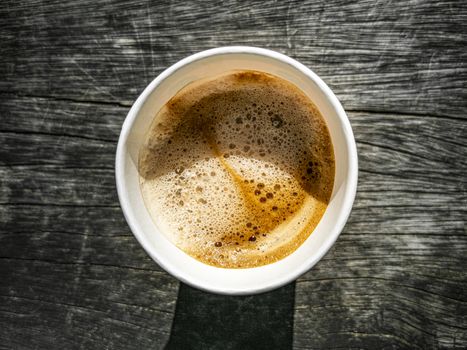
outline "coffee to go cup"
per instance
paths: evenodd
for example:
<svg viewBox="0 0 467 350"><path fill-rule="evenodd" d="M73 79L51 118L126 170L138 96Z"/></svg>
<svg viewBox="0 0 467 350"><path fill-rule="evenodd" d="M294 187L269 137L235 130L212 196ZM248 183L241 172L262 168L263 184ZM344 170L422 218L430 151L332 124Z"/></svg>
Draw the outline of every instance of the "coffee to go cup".
<svg viewBox="0 0 467 350"><path fill-rule="evenodd" d="M124 122L118 144L116 158L116 180L119 199L125 217L135 237L154 261L169 273L187 284L206 291L232 295L254 294L277 288L295 279L313 267L333 245L347 221L356 193L358 170L356 145L347 115L333 92L315 73L290 57L265 49L238 46L217 48L197 53L178 62L163 72L147 86L131 108Z"/></svg>

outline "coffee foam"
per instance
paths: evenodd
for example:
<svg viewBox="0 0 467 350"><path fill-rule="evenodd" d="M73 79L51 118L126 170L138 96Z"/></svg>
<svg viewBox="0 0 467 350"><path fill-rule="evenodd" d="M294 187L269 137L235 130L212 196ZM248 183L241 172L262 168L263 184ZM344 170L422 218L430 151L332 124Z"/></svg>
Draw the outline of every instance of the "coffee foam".
<svg viewBox="0 0 467 350"><path fill-rule="evenodd" d="M316 107L297 87L275 76L255 71L238 71L209 80L193 83L182 89L157 113L140 153L139 165L141 190L147 208L156 224L163 227L168 238L181 249L202 262L219 267L240 268L260 266L282 259L299 247L317 225L325 210L331 194L334 180L334 157L330 137L325 123Z"/></svg>

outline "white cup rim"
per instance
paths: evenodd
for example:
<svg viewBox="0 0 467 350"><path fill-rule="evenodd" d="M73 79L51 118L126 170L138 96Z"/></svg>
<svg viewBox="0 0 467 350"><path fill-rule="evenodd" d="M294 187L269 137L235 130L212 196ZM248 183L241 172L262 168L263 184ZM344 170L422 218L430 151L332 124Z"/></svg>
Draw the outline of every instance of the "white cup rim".
<svg viewBox="0 0 467 350"><path fill-rule="evenodd" d="M296 279L301 275L311 269L329 250L335 242L343 229L350 214L357 190L358 174L358 161L357 150L351 126L347 116L341 104L330 88L310 69L294 59L280 53L267 49L245 46L227 46L206 50L189 56L179 61L165 70L150 83L139 96L128 113L122 127L117 147L115 163L115 172L117 192L122 210L128 224L135 237L145 250L158 265L181 281L199 289L220 294L237 295L246 295L264 292L280 287ZM161 258L154 252L145 236L135 224L135 218L129 204L128 195L125 189L124 170L123 164L126 150L125 145L133 125L143 105L150 95L162 82L181 68L196 61L213 56L238 53L265 56L282 62L292 66L309 79L313 81L324 94L329 102L335 109L344 130L349 159L347 182L345 190L343 207L332 230L324 243L320 247L317 252L307 259L298 267L285 276L272 280L268 283L243 289L230 289L217 285L206 284L196 281L179 269L175 268L171 262Z"/></svg>

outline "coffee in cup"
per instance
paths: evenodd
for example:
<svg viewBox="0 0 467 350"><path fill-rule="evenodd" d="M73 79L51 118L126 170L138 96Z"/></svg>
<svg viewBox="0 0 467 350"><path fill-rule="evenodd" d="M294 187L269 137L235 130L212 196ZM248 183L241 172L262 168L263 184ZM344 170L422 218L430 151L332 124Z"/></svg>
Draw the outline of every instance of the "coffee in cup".
<svg viewBox="0 0 467 350"><path fill-rule="evenodd" d="M184 87L157 112L140 150L138 165L142 197L153 221L177 247L189 255L206 264L224 268L247 268L265 265L282 259L296 250L312 233L326 210L333 189L335 166L333 147L327 126L317 107L298 87L279 77L259 71L242 70L229 72L216 77L194 82Z"/></svg>

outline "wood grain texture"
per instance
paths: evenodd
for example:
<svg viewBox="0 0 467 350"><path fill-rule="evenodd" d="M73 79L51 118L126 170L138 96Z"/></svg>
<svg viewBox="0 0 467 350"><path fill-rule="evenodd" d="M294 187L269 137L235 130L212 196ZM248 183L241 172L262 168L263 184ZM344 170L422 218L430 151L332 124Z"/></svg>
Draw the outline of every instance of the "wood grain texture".
<svg viewBox="0 0 467 350"><path fill-rule="evenodd" d="M145 86L161 71L181 58L204 49L226 45L243 44L274 49L296 58L313 69L328 82L348 110L362 110L385 111L464 117L467 101L464 87L467 76L467 54L466 48L467 12L464 2L455 0L433 1L399 1L383 2L369 0L353 1L265 1L250 3L236 1L208 2L163 1L149 2L145 0L98 2L87 0L72 2L34 0L20 3L7 0L2 3L0 11L3 25L0 31L2 50L0 65L0 90L32 95L44 95L81 100L110 101L128 105Z"/></svg>
<svg viewBox="0 0 467 350"><path fill-rule="evenodd" d="M296 283L292 346L297 349L358 348L467 348L467 227L467 93L467 7L462 1L264 1L250 4L231 0L222 2L138 1L6 1L0 4L0 296L0 349L119 349L164 348L173 329L179 336L185 328L202 346L215 348L221 340L212 330L225 326L225 319L212 311L231 311L230 324L241 321L247 333L229 339L229 348L250 348L254 342L243 341L255 332L253 314L269 316L268 303L286 313L290 300L278 290L255 308L255 298L245 299L203 295L203 301L191 316L190 307L199 295L183 285L174 324L178 282L153 263L133 237L120 211L114 184L114 155L122 122L137 94L162 70L189 54L217 46L244 44L274 49L294 57L313 69L330 85L348 112L358 145L360 167L358 194L349 221L333 249ZM189 323L204 316L213 323L207 327Z"/></svg>
<svg viewBox="0 0 467 350"><path fill-rule="evenodd" d="M20 97L7 94L0 101L1 126L0 175L0 273L2 280L0 288L0 340L7 348L26 349L51 347L58 349L102 348L119 349L162 348L169 338L178 288L178 282L154 264L134 238L126 224L116 197L113 165L117 138L128 107Z"/></svg>
<svg viewBox="0 0 467 350"><path fill-rule="evenodd" d="M416 116L366 114L358 113L349 115L357 138L360 160L359 188L353 211L344 231L329 254L313 269L298 280L296 290L294 347L298 349L331 348L408 348L416 349L461 348L467 347L467 281L465 267L467 263L467 159L467 124L463 121Z"/></svg>

